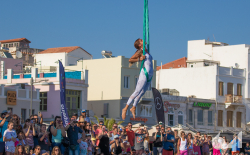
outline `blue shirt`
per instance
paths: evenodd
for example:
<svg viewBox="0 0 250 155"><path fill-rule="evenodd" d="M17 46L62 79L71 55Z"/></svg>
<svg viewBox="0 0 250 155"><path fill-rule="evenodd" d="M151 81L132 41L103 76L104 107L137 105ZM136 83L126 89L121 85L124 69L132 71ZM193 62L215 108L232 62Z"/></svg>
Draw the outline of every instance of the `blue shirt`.
<svg viewBox="0 0 250 155"><path fill-rule="evenodd" d="M250 147L245 147L245 150L249 151L250 149ZM250 152L245 152L245 154L250 155Z"/></svg>
<svg viewBox="0 0 250 155"><path fill-rule="evenodd" d="M163 149L165 150L174 149L174 143L166 141L163 141ZM173 140L174 141L175 140L174 135L168 134L167 136L167 140Z"/></svg>
<svg viewBox="0 0 250 155"><path fill-rule="evenodd" d="M5 131L6 129L7 131L8 122L6 120L4 124L2 127L0 127L1 134L2 132L2 138L0 138L0 142L3 142L3 135ZM0 124L2 121L3 120L0 120Z"/></svg>
<svg viewBox="0 0 250 155"><path fill-rule="evenodd" d="M235 140L233 140L231 141L232 145L232 151L237 152L235 151L240 151L240 148L238 148L239 142L239 140L237 139ZM233 143L233 141L234 141L234 142Z"/></svg>
<svg viewBox="0 0 250 155"><path fill-rule="evenodd" d="M70 126L67 131L67 133L70 143L70 145L79 145L78 141L77 143L78 137L78 133L82 133L83 132L79 127L75 126L74 125L74 129L72 126Z"/></svg>

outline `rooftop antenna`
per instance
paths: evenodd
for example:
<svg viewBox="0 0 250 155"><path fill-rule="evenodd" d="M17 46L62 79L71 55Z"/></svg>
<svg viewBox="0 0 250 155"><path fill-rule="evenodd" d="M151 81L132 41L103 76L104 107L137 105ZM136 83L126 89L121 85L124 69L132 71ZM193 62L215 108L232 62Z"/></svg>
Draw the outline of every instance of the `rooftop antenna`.
<svg viewBox="0 0 250 155"><path fill-rule="evenodd" d="M215 41L216 43L216 40L214 34L213 35Z"/></svg>

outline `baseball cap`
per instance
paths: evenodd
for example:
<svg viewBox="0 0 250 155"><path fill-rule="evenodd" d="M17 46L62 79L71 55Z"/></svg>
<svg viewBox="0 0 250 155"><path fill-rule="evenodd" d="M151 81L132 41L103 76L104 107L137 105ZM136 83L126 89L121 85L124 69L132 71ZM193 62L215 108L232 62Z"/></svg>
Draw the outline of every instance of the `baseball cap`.
<svg viewBox="0 0 250 155"><path fill-rule="evenodd" d="M8 113L8 111L7 110L3 110L2 113Z"/></svg>
<svg viewBox="0 0 250 155"><path fill-rule="evenodd" d="M114 138L114 139L118 139L119 137L119 135L115 135Z"/></svg>
<svg viewBox="0 0 250 155"><path fill-rule="evenodd" d="M84 109L82 109L81 113L86 113L86 110Z"/></svg>
<svg viewBox="0 0 250 155"><path fill-rule="evenodd" d="M86 137L90 137L89 136L91 137L91 134L86 134Z"/></svg>
<svg viewBox="0 0 250 155"><path fill-rule="evenodd" d="M160 120L159 124L162 125L163 124Z"/></svg>

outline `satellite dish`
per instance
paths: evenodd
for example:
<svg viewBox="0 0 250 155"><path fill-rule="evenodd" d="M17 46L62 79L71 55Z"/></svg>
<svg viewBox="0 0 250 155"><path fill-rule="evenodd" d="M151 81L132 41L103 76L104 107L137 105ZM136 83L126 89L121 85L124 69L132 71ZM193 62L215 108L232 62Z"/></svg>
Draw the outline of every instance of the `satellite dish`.
<svg viewBox="0 0 250 155"><path fill-rule="evenodd" d="M16 52L16 57L18 58L22 58L22 53L19 51Z"/></svg>

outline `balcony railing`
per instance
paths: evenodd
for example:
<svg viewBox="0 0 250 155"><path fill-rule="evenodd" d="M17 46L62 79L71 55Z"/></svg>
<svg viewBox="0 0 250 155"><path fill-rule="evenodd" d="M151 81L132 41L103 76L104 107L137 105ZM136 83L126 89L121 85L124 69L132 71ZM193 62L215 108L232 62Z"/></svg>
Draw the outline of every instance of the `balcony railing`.
<svg viewBox="0 0 250 155"><path fill-rule="evenodd" d="M242 96L236 95L227 94L225 99L225 103L242 103Z"/></svg>

